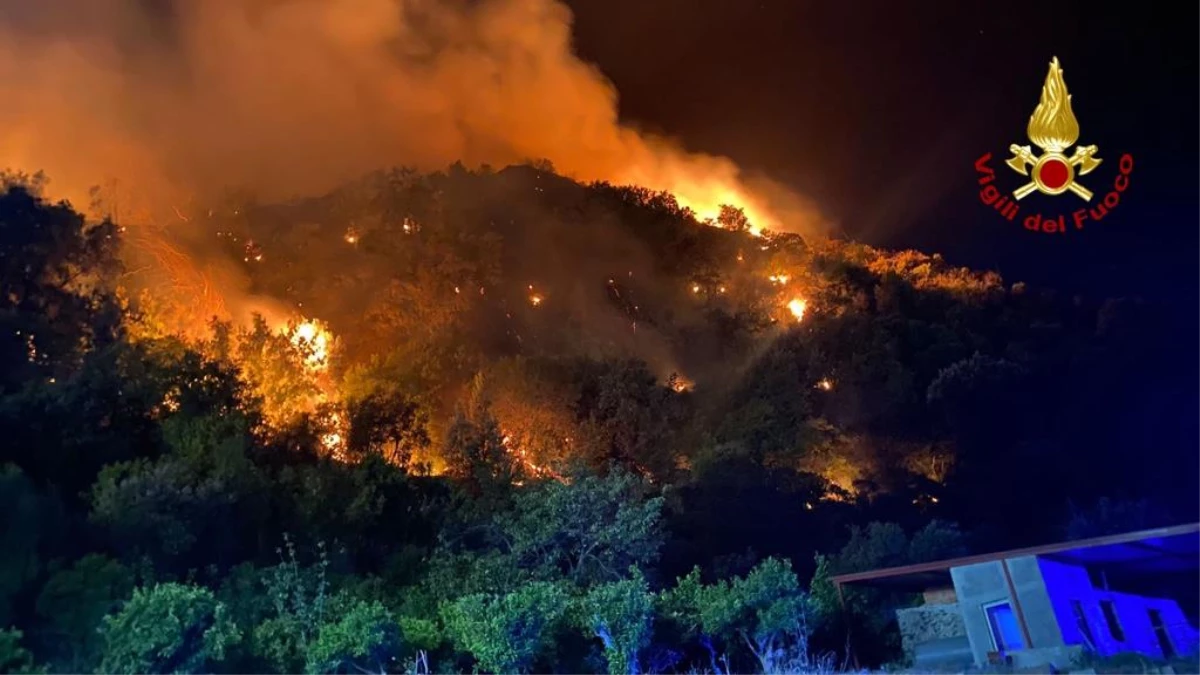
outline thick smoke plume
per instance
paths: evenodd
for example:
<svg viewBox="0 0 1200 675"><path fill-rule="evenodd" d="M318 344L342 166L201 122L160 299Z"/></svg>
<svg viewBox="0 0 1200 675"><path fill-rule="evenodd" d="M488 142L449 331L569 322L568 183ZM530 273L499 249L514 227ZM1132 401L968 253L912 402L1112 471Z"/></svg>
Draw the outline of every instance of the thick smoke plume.
<svg viewBox="0 0 1200 675"><path fill-rule="evenodd" d="M455 161L501 165L533 158L551 159L558 171L581 180L606 180L668 190L706 217L722 203L741 205L759 228L809 230L820 220L804 201L765 181L749 182L727 159L687 153L668 141L645 135L618 123L616 90L596 69L572 54L569 10L549 0L0 0L0 166L47 172L50 194L86 203L87 188L115 181L162 206L231 187L247 188L267 199L319 192L371 170L397 164L437 170Z"/></svg>

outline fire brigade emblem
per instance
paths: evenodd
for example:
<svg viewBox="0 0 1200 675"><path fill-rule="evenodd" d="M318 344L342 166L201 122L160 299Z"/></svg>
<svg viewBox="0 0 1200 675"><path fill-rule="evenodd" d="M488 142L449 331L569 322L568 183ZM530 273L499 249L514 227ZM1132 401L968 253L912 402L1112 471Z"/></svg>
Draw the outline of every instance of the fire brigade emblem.
<svg viewBox="0 0 1200 675"><path fill-rule="evenodd" d="M1053 57L1041 93L1040 100L1028 123L1027 131L1029 140L1044 152L1039 156L1034 154L1029 145L1012 144L1009 149L1014 156L1006 161L1007 165L1019 174L1030 177L1031 181L1013 191L1013 197L1018 201L1035 191L1048 195L1058 195L1069 191L1089 202L1094 194L1076 181L1076 177L1086 175L1095 169L1103 160L1095 156L1099 149L1096 145L1076 146L1070 158L1064 152L1078 140L1080 133L1079 125L1071 107L1071 96L1068 92L1057 57Z"/></svg>

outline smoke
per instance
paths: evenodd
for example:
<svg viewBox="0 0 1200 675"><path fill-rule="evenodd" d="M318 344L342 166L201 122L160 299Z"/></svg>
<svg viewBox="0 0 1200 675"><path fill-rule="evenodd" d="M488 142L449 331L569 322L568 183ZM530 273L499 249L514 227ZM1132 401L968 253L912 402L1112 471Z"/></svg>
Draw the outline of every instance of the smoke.
<svg viewBox="0 0 1200 675"><path fill-rule="evenodd" d="M547 157L560 173L582 180L606 180L668 190L705 217L723 203L741 205L758 227L811 232L821 221L812 205L778 185L746 178L728 159L686 152L670 141L642 134L618 122L616 90L598 71L572 53L570 11L551 0L0 0L0 166L47 172L51 194L86 203L88 187L115 180L159 209L236 185L268 200L325 190L371 170L396 164L435 170L453 162L502 164Z"/></svg>

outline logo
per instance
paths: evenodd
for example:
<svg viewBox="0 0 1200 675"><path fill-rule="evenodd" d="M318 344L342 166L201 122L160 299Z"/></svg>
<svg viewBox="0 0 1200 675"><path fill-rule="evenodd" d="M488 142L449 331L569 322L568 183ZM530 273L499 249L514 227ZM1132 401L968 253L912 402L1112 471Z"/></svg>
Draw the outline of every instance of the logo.
<svg viewBox="0 0 1200 675"><path fill-rule="evenodd" d="M1004 162L1012 171L1029 179L1006 195L995 185L996 175L989 164L992 158L990 151L974 163L982 187L979 199L1009 221L1016 221L1021 210L1020 202L1036 192L1054 199L1069 193L1089 205L1070 212L1070 225L1081 231L1088 221L1099 222L1118 206L1122 195L1129 188L1129 177L1133 168L1133 157L1128 154L1121 155L1111 189L1099 199L1078 178L1093 173L1102 163L1097 145L1076 145L1080 137L1080 126L1071 106L1071 100L1058 59L1053 57L1042 89L1039 102L1029 120L1027 127L1028 140L1042 152L1036 154L1029 145L1011 144L1009 150L1013 156ZM1025 230L1065 234L1068 228L1067 214L1049 215L1034 212L1022 220ZM1075 146L1070 157L1065 153Z"/></svg>

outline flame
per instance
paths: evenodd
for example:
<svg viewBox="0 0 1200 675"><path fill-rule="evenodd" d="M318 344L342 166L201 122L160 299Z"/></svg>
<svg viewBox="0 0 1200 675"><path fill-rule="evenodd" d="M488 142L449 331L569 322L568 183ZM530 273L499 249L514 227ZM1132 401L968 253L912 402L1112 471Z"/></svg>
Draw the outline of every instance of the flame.
<svg viewBox="0 0 1200 675"><path fill-rule="evenodd" d="M789 275L783 274L776 275L772 275L768 277L769 281L776 284L781 285L786 284L790 278Z"/></svg>
<svg viewBox="0 0 1200 675"><path fill-rule="evenodd" d="M834 385L832 381L828 378L823 378L816 383L815 387L822 390L827 391L832 390Z"/></svg>
<svg viewBox="0 0 1200 675"><path fill-rule="evenodd" d="M560 482L564 479L549 467L535 463L526 450L513 442L511 435L501 429L501 444L509 455L531 476L536 478L547 477L554 478ZM523 481L514 481L517 486L523 485Z"/></svg>
<svg viewBox="0 0 1200 675"><path fill-rule="evenodd" d="M1030 119L1027 129L1030 140L1045 151L1060 152L1077 141L1080 133L1078 122L1071 109L1071 97L1067 89L1057 57L1053 57L1042 89L1040 101Z"/></svg>
<svg viewBox="0 0 1200 675"><path fill-rule="evenodd" d="M701 288L699 284L692 284L691 288L691 292L694 294L698 294L700 292Z"/></svg>
<svg viewBox="0 0 1200 675"><path fill-rule="evenodd" d="M345 461L345 435L346 423L345 416L339 411L333 411L329 416L329 431L321 435L319 439L322 447L335 459L341 461Z"/></svg>
<svg viewBox="0 0 1200 675"><path fill-rule="evenodd" d="M695 386L695 383L682 374L676 372L672 374L668 380L668 387L677 393L681 393L693 390Z"/></svg>
<svg viewBox="0 0 1200 675"><path fill-rule="evenodd" d="M347 230L343 238L348 243L352 245L356 245L360 238L358 233L356 229L350 226Z"/></svg>
<svg viewBox="0 0 1200 675"><path fill-rule="evenodd" d="M306 320L296 325L290 334L291 343L304 353L306 366L317 371L325 370L328 366L330 334L327 328L320 322L316 320Z"/></svg>
<svg viewBox="0 0 1200 675"><path fill-rule="evenodd" d="M539 306L543 301L543 296L539 294L535 293L529 296L529 300L531 304L535 307Z"/></svg>
<svg viewBox="0 0 1200 675"><path fill-rule="evenodd" d="M787 308L795 317L798 322L802 321L807 307L807 301L800 298L794 298L787 304Z"/></svg>

